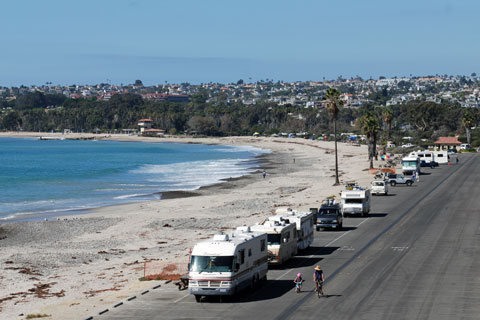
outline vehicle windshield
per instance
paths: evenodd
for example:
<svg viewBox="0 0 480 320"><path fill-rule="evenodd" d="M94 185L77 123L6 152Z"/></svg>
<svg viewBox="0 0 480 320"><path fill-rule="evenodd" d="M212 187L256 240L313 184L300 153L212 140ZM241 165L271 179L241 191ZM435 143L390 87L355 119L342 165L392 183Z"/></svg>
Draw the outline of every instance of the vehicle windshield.
<svg viewBox="0 0 480 320"><path fill-rule="evenodd" d="M417 165L417 161L402 161L402 165L406 167L416 167Z"/></svg>
<svg viewBox="0 0 480 320"><path fill-rule="evenodd" d="M335 215L335 217L338 213L338 209L320 209L319 214L322 215Z"/></svg>
<svg viewBox="0 0 480 320"><path fill-rule="evenodd" d="M384 182L374 182L373 185L376 186L384 186Z"/></svg>
<svg viewBox="0 0 480 320"><path fill-rule="evenodd" d="M280 245L281 241L281 234L267 234L267 239L268 245Z"/></svg>
<svg viewBox="0 0 480 320"><path fill-rule="evenodd" d="M233 264L234 264L234 256L191 256L190 269L189 271L198 272L232 272L234 268Z"/></svg>
<svg viewBox="0 0 480 320"><path fill-rule="evenodd" d="M363 203L363 199L346 199L345 202L347 204L359 204Z"/></svg>

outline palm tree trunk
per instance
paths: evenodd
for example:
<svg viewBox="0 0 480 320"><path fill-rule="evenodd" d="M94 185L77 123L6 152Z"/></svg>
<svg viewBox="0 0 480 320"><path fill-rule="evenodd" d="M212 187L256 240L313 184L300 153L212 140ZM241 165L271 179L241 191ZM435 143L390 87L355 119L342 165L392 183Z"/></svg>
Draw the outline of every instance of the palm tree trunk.
<svg viewBox="0 0 480 320"><path fill-rule="evenodd" d="M336 118L334 121L334 131L335 149L335 177L336 179L334 185L339 185L338 167L338 163L337 146L337 141L336 124Z"/></svg>

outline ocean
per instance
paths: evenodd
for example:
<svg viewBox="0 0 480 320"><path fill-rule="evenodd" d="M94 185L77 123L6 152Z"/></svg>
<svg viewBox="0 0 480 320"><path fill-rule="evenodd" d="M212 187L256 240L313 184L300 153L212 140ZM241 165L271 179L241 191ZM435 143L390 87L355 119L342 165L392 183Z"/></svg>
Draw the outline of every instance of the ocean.
<svg viewBox="0 0 480 320"><path fill-rule="evenodd" d="M188 191L219 183L224 179L240 177L255 172L260 165L257 156L270 151L246 146L226 146L194 144L63 140L42 140L26 138L0 138L0 220L38 219L81 210L125 203L161 199L162 193L172 191Z"/></svg>

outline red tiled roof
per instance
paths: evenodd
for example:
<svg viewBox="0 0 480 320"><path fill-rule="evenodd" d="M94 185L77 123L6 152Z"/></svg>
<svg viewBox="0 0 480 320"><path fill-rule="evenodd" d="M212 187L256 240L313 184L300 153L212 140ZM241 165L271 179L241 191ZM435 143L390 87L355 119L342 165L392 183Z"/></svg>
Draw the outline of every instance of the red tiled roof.
<svg viewBox="0 0 480 320"><path fill-rule="evenodd" d="M144 132L165 132L165 130L159 129L145 129Z"/></svg>
<svg viewBox="0 0 480 320"><path fill-rule="evenodd" d="M439 137L437 141L434 142L434 144L451 145L459 145L462 143L455 137Z"/></svg>
<svg viewBox="0 0 480 320"><path fill-rule="evenodd" d="M143 119L140 119L139 122L153 122L153 120L149 119L145 119L147 118Z"/></svg>

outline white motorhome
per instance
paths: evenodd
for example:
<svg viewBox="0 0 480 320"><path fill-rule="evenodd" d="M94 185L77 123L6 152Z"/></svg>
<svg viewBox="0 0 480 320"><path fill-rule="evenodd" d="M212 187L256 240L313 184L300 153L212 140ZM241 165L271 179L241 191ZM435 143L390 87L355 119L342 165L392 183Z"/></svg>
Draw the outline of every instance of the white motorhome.
<svg viewBox="0 0 480 320"><path fill-rule="evenodd" d="M421 171L420 162L420 158L417 156L410 156L409 154L409 156L402 158L402 173L405 175L412 175L413 171L416 171L419 175Z"/></svg>
<svg viewBox="0 0 480 320"><path fill-rule="evenodd" d="M347 182L346 189L341 192L341 208L343 216L350 215L358 215L367 216L370 211L371 194L369 189L365 189L360 187L354 182Z"/></svg>
<svg viewBox="0 0 480 320"><path fill-rule="evenodd" d="M280 216L273 216L268 218L262 223L251 226L252 231L267 233L268 255L268 260L270 265L280 265L298 253L298 248L297 250L296 223L289 223Z"/></svg>
<svg viewBox="0 0 480 320"><path fill-rule="evenodd" d="M303 250L309 247L313 243L314 233L314 212L307 212L295 211L289 208L282 214L280 210L276 212L288 223L295 223L296 227L296 231L297 245L298 250Z"/></svg>
<svg viewBox="0 0 480 320"><path fill-rule="evenodd" d="M268 268L267 234L262 232L254 232L248 227L240 227L235 230L227 234L219 234L208 240L197 243L192 250L189 265L189 292L194 295L198 303L202 296L213 295L232 295L242 289L249 287L253 287L259 280L266 279Z"/></svg>
<svg viewBox="0 0 480 320"><path fill-rule="evenodd" d="M432 162L432 161L436 161L435 159L435 155L433 152L429 151L414 151L409 154L409 157L415 157L415 156L419 157L420 161L424 161L428 164Z"/></svg>
<svg viewBox="0 0 480 320"><path fill-rule="evenodd" d="M444 150L445 151L432 151L433 155L434 153L435 161L439 164L448 164L449 160L449 158L448 151Z"/></svg>

